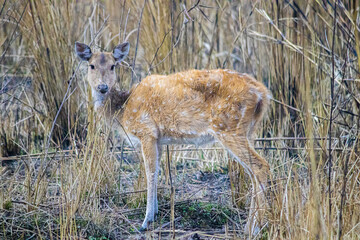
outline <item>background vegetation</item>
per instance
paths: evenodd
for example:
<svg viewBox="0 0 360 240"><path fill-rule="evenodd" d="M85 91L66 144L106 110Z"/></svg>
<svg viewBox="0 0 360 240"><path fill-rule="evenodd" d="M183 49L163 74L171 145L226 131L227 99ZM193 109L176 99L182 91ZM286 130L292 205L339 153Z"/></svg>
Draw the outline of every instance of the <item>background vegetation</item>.
<svg viewBox="0 0 360 240"><path fill-rule="evenodd" d="M94 50L109 50L126 39L132 44L129 56L118 70L118 87L126 89L149 74L157 73L166 74L193 68L202 69L227 68L252 74L269 88L274 96L271 107L255 142L258 150L270 163L273 174L273 183L268 196L269 204L265 226L257 237L267 239L360 239L360 206L359 121L360 18L358 1L285 0L281 1L253 0L143 0L89 1L1 0L0 8L0 238L5 239L113 239L155 237L189 239L209 238L216 239L241 238L248 207L249 184L240 166L231 161L226 152L216 145L196 149L192 146L171 147L163 156L161 167L159 196L161 212L157 221L145 235L136 231L144 214L146 186L141 162L136 152L99 120L92 110L89 88L85 80L86 64L80 64L74 53L74 41L80 41L91 45ZM167 157L171 160L172 185L170 179Z"/></svg>

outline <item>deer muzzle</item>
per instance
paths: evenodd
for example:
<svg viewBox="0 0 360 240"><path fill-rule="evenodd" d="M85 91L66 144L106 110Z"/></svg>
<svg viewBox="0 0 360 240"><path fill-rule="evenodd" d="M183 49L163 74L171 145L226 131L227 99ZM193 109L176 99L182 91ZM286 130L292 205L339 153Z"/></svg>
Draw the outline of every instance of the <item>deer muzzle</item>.
<svg viewBox="0 0 360 240"><path fill-rule="evenodd" d="M109 88L107 84L101 84L97 86L97 91L98 91L103 94L107 93L109 89Z"/></svg>

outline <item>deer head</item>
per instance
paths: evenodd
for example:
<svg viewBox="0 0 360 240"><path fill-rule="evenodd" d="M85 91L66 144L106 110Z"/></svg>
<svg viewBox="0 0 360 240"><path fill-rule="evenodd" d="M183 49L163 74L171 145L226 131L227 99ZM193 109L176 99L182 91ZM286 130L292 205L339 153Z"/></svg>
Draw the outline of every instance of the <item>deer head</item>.
<svg viewBox="0 0 360 240"><path fill-rule="evenodd" d="M127 41L118 45L113 49L112 53L108 52L101 52L93 53L88 45L82 43L76 42L75 45L75 50L78 57L82 60L88 62L88 81L91 87L95 106L96 107L103 104L105 98L115 84L116 78L115 68L117 64L124 60L128 54L130 45Z"/></svg>

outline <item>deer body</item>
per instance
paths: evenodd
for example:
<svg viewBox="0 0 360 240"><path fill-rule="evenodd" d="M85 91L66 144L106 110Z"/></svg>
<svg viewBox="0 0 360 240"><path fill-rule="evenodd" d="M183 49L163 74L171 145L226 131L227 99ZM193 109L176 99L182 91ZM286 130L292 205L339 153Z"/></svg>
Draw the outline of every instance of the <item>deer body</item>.
<svg viewBox="0 0 360 240"><path fill-rule="evenodd" d="M132 144L138 143L141 147L144 160L147 179L147 204L146 215L141 228L146 229L149 222L153 221L158 211L157 194L157 180L162 149L163 144L194 144L199 145L216 140L229 150L250 176L253 184L253 197L250 210L247 230L253 232L259 219L259 212L255 209L264 207L263 191L269 174L269 165L254 149L250 140L256 126L262 119L268 107L271 95L265 86L248 75L228 70L219 69L217 70L193 70L167 75L152 75L145 78L128 92L121 92L112 88L113 83L105 79L99 81L90 74L88 79L93 91L95 110L104 114L109 121L116 117L116 122L126 133ZM89 63L98 62L101 55L97 54L86 59ZM101 83L108 85L109 90L102 93ZM113 56L114 60L107 64L106 69L117 60L114 50ZM259 198L257 192L261 193ZM119 55L126 55L128 50L124 54Z"/></svg>

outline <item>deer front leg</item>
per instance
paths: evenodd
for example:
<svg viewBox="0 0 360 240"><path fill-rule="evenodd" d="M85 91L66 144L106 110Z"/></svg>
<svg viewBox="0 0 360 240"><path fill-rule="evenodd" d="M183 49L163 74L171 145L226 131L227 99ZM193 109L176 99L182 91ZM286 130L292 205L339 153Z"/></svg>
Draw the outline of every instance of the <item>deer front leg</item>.
<svg viewBox="0 0 360 240"><path fill-rule="evenodd" d="M162 146L161 144L157 144L157 148L158 152L157 157L157 165L156 170L157 168L157 173L156 177L158 176L158 172L160 167L159 168L160 161L161 163L162 151ZM157 189L157 180L155 180L156 187L155 188L155 215L159 214L158 213L158 206Z"/></svg>
<svg viewBox="0 0 360 240"><path fill-rule="evenodd" d="M159 169L159 161L160 155L157 140L153 138L147 138L141 140L142 148L142 152L145 165L146 176L147 180L147 200L146 213L145 218L140 230L146 230L149 223L154 221L155 215L157 212L158 205L157 200L157 180Z"/></svg>

